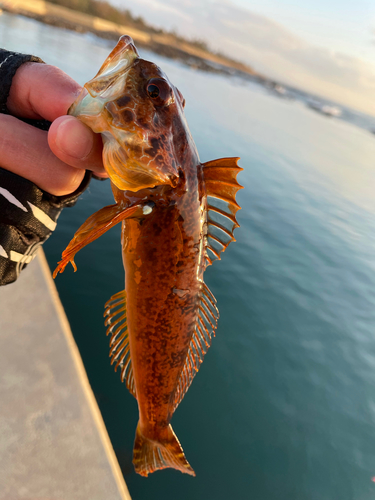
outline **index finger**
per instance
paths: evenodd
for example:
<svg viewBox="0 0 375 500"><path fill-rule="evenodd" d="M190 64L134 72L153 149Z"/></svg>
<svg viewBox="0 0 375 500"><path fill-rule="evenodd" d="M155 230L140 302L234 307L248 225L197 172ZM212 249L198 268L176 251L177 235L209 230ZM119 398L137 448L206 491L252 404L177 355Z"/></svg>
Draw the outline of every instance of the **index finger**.
<svg viewBox="0 0 375 500"><path fill-rule="evenodd" d="M81 89L80 85L61 70L54 66L32 62L23 64L17 71L13 79L11 88L7 103L7 107L13 115L25 118L36 119L45 119L49 121L53 121L60 116L67 114L67 111L78 95Z"/></svg>

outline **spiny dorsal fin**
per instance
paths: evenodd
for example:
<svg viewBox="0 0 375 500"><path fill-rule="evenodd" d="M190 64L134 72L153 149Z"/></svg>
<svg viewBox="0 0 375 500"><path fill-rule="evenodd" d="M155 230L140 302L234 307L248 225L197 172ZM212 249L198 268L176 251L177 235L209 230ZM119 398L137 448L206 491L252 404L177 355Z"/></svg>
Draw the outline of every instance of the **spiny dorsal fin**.
<svg viewBox="0 0 375 500"><path fill-rule="evenodd" d="M136 398L136 394L131 359L127 326L126 299L126 293L124 290L112 296L110 300L105 305L104 317L106 317L104 326L108 326L106 333L107 335L111 334L110 341L110 350L111 364L115 364L115 372L120 365L121 369L121 380L126 381L126 385L130 393Z"/></svg>
<svg viewBox="0 0 375 500"><path fill-rule="evenodd" d="M198 371L203 360L211 344L212 336L214 336L219 316L219 312L216 305L216 300L214 296L207 286L202 282L197 313L195 329L190 344L184 366L181 373L177 386L174 403L174 410L177 408L191 384L194 377Z"/></svg>
<svg viewBox="0 0 375 500"><path fill-rule="evenodd" d="M236 192L243 187L237 181L237 176L239 172L243 170L237 163L240 158L221 158L223 159L214 160L203 164L203 174L206 188L208 217L207 225L206 261L209 266L215 260L220 260L220 255L228 246L231 241L235 241L233 234L234 229L239 227L236 217L236 213L240 208L236 201Z"/></svg>

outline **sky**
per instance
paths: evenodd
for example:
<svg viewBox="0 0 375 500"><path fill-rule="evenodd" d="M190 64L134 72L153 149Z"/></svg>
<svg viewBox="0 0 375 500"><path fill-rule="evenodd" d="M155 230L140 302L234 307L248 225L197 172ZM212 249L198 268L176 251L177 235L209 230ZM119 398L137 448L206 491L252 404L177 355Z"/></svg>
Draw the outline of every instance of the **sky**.
<svg viewBox="0 0 375 500"><path fill-rule="evenodd" d="M332 50L339 51L355 57L367 58L375 65L375 37L374 33L375 27L375 0L370 0L290 0L286 1L274 0L234 0L236 5L264 15L279 22L296 35L300 36L310 43L317 46L326 47Z"/></svg>
<svg viewBox="0 0 375 500"><path fill-rule="evenodd" d="M142 16L148 23L168 29L174 29L183 36L205 40L210 47L248 64L264 75L375 116L375 0L165 0L139 0L131 2L127 0L110 0L115 6L129 9L132 13Z"/></svg>

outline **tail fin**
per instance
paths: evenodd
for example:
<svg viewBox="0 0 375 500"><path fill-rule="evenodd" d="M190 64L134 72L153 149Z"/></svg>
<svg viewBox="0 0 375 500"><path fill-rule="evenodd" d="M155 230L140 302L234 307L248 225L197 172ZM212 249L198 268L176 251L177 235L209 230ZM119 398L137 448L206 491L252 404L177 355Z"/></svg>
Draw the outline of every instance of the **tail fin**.
<svg viewBox="0 0 375 500"><path fill-rule="evenodd" d="M174 468L182 472L195 476L195 473L186 459L180 444L175 434L172 429L171 425L168 426L166 439L162 442L158 442L144 437L140 430L139 424L137 425L133 456L133 462L136 472L141 475L147 477L148 474L160 469L170 468Z"/></svg>

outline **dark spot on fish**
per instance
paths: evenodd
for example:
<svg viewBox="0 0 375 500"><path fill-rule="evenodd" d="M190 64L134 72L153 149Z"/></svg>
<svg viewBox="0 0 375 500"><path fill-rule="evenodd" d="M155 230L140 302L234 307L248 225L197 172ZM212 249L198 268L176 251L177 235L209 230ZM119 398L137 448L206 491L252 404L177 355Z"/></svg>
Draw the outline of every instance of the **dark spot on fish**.
<svg viewBox="0 0 375 500"><path fill-rule="evenodd" d="M140 118L139 117L138 122L139 126L144 129L150 129L150 124L146 121Z"/></svg>
<svg viewBox="0 0 375 500"><path fill-rule="evenodd" d="M131 97L126 95L121 97L115 101L116 105L121 108L122 107L127 106L131 101Z"/></svg>
<svg viewBox="0 0 375 500"><path fill-rule="evenodd" d="M158 224L156 223L154 223L153 226L155 236L161 235L160 234L162 231Z"/></svg>
<svg viewBox="0 0 375 500"><path fill-rule="evenodd" d="M122 114L124 121L127 123L133 122L134 118L133 112L131 110L125 109Z"/></svg>
<svg viewBox="0 0 375 500"><path fill-rule="evenodd" d="M186 353L183 351L179 351L181 352L175 352L171 353L171 367L173 367L178 366L182 364L186 357Z"/></svg>
<svg viewBox="0 0 375 500"><path fill-rule="evenodd" d="M153 137L150 141L153 148L157 150L160 146L160 142L159 138Z"/></svg>
<svg viewBox="0 0 375 500"><path fill-rule="evenodd" d="M169 404L170 400L171 400L171 396L169 392L167 392L163 395L162 396L162 404L166 405ZM169 418L168 419L169 421Z"/></svg>
<svg viewBox="0 0 375 500"><path fill-rule="evenodd" d="M171 417L166 418L168 419L162 419L158 420L158 425L160 428L167 427L169 425L170 419Z"/></svg>
<svg viewBox="0 0 375 500"><path fill-rule="evenodd" d="M164 164L164 160L162 155L157 155L155 158L155 162L160 166Z"/></svg>
<svg viewBox="0 0 375 500"><path fill-rule="evenodd" d="M158 151L160 147L160 143L159 139L154 137L155 138L150 139L150 143L152 147L145 150L146 154L150 156L156 156Z"/></svg>
<svg viewBox="0 0 375 500"><path fill-rule="evenodd" d="M181 167L179 167L178 171L180 180L183 181L185 180L185 173Z"/></svg>

